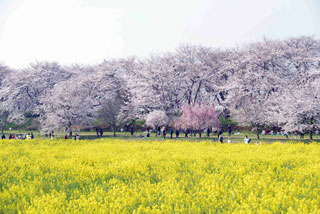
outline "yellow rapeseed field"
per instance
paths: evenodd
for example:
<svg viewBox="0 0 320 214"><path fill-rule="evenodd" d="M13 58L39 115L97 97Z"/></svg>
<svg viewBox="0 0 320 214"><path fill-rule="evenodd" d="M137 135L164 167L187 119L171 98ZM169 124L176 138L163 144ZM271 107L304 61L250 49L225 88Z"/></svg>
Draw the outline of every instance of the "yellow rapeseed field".
<svg viewBox="0 0 320 214"><path fill-rule="evenodd" d="M135 213L279 213L320 213L320 145L313 143L307 145L302 143L294 144L275 143L271 145L259 144L245 145L244 143L232 144L221 144L209 142L155 141L135 141L113 140L82 141L60 140L28 140L24 141L8 140L0 141L0 213Z"/></svg>

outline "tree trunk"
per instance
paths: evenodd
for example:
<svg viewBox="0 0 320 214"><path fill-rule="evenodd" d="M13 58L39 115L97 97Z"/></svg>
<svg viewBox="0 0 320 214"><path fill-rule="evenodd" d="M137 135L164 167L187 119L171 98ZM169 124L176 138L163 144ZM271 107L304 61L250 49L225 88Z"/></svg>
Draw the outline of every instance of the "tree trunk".
<svg viewBox="0 0 320 214"><path fill-rule="evenodd" d="M69 125L68 128L69 135L72 139L72 136L71 125Z"/></svg>
<svg viewBox="0 0 320 214"><path fill-rule="evenodd" d="M300 139L304 139L304 134L302 133L300 133Z"/></svg>
<svg viewBox="0 0 320 214"><path fill-rule="evenodd" d="M309 137L311 141L313 138L313 132L312 129L309 133Z"/></svg>
<svg viewBox="0 0 320 214"><path fill-rule="evenodd" d="M201 88L202 82L203 81L200 81L197 89L196 92L194 99L194 103L196 103L198 96L199 93Z"/></svg>

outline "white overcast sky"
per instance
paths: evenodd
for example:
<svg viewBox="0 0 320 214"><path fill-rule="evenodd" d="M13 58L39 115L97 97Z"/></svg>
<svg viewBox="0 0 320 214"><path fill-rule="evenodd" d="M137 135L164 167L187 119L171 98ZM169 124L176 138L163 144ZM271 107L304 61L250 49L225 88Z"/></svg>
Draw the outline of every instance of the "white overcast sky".
<svg viewBox="0 0 320 214"><path fill-rule="evenodd" d="M293 36L312 35L316 38L320 38L320 0L0 0L0 61L11 67L18 68L26 66L31 62L46 60L69 64L73 63L88 64L98 63L105 58L116 58L136 55L140 57L144 57L153 52L173 51L180 43L198 44L215 47L229 47L248 42L261 40L265 37L270 38L284 38Z"/></svg>

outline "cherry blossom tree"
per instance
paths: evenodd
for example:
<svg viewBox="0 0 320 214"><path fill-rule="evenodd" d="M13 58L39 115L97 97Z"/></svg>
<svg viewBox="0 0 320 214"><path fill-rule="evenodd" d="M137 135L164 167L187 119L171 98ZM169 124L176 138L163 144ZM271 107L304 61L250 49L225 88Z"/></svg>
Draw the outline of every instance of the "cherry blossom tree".
<svg viewBox="0 0 320 214"><path fill-rule="evenodd" d="M191 129L199 132L199 135L201 139L201 134L204 129L213 127L218 129L220 125L219 121L218 114L215 110L215 109L214 105L194 104L196 105L186 105L182 106L181 110L182 114L177 122L177 126L178 126L184 129Z"/></svg>
<svg viewBox="0 0 320 214"><path fill-rule="evenodd" d="M142 116L147 113L154 110L162 110L169 114L174 114L179 104L180 96L179 82L172 71L174 63L173 58L170 54L166 54L163 56L150 56L147 60L138 62L137 67L134 72L131 76L129 82L134 101L136 106L139 106L139 112Z"/></svg>
<svg viewBox="0 0 320 214"><path fill-rule="evenodd" d="M0 64L0 86L2 89L2 82L4 82L4 81L9 74L10 73L10 69L5 65L1 63Z"/></svg>
<svg viewBox="0 0 320 214"><path fill-rule="evenodd" d="M234 69L230 69L233 73L228 80L228 84L226 84L227 97L222 104L231 112L231 117L241 125L246 126L251 126L256 132L258 140L259 138L259 133L266 125L270 125L270 118L268 118L267 104L267 100L272 98L273 95L281 86L282 81L277 74L281 68L278 64L278 56L282 54L281 49L276 41L266 41L262 42L251 44L243 49L237 50L235 51L235 55L230 65Z"/></svg>
<svg viewBox="0 0 320 214"><path fill-rule="evenodd" d="M101 108L98 113L99 113L99 118L101 118L103 123L111 126L113 130L113 134L114 138L116 136L116 132L118 128L126 124L127 121L132 118L132 112L133 114L132 107L130 101L126 95L122 95L118 93L117 92L114 96L106 100L104 104L102 104Z"/></svg>
<svg viewBox="0 0 320 214"><path fill-rule="evenodd" d="M5 94L6 94L4 89L5 87L3 83L6 80L4 80L8 74L9 71L8 70L7 66L0 64L0 102L1 100L0 107L0 120L1 136L3 135L3 131L5 126L6 126L9 114L8 110L7 110L5 105L3 103L5 99Z"/></svg>
<svg viewBox="0 0 320 214"><path fill-rule="evenodd" d="M4 127L6 126L8 119L9 113L8 111L0 110L0 124L1 132L1 136L3 135Z"/></svg>
<svg viewBox="0 0 320 214"><path fill-rule="evenodd" d="M12 101L12 90L15 84L14 79L14 78L17 74L16 70L11 69L3 64L0 64L0 122L1 134L3 134L4 129L8 122L13 122L20 123L22 120L23 116L17 109L15 105Z"/></svg>
<svg viewBox="0 0 320 214"><path fill-rule="evenodd" d="M257 132L257 136L259 139L259 131L266 126L281 126L278 121L279 116L273 115L274 107L274 101L279 97L287 95L287 87L295 83L300 81L307 72L318 64L320 46L319 41L315 40L310 37L302 37L282 41L276 40L264 40L266 41L251 44L246 47L236 51L235 56L231 63L233 74L226 85L227 97L224 103L225 107L229 109L233 118L241 124L253 127ZM300 90L296 88L291 90L295 91Z"/></svg>
<svg viewBox="0 0 320 214"><path fill-rule="evenodd" d="M188 105L192 105L198 103L207 102L211 102L215 101L224 90L222 86L226 83L227 77L225 72L224 72L226 60L229 53L228 51L222 51L200 46L180 45L177 49L174 56L175 62L174 70L176 73L177 78L180 82L180 90L183 96L181 100Z"/></svg>
<svg viewBox="0 0 320 214"><path fill-rule="evenodd" d="M157 127L164 126L168 124L169 120L168 116L166 115L165 111L160 110L156 110L151 112L146 116L146 123L147 125L152 127L156 130ZM157 137L157 132L156 135Z"/></svg>
<svg viewBox="0 0 320 214"><path fill-rule="evenodd" d="M13 80L14 84L12 84L11 89L11 102L15 104L15 108L23 114L27 113L36 114L34 111L36 108L42 105L41 100L40 102L41 97L46 96L46 93L53 89L55 85L70 78L73 75L64 68L55 62L43 62L32 63L29 67L18 71Z"/></svg>
<svg viewBox="0 0 320 214"><path fill-rule="evenodd" d="M226 51L221 51L199 46L181 45L172 53L167 53L160 55L152 55L144 61L138 63L137 67L131 79L132 91L138 106L140 106L142 114L155 110L163 110L171 118L175 117L179 111L180 107L184 104L192 104L204 101L208 102L220 98L226 78L223 77L222 68L225 64L224 60L229 53Z"/></svg>
<svg viewBox="0 0 320 214"><path fill-rule="evenodd" d="M309 133L310 139L312 139L313 132L318 129L320 129L320 76L320 70L312 70L304 74L305 76L300 78L299 80L290 85L287 85L283 93L279 94L276 99L272 100L273 107L272 112L278 123L286 133L292 133L297 132L301 134Z"/></svg>
<svg viewBox="0 0 320 214"><path fill-rule="evenodd" d="M46 96L42 97L43 106L40 110L42 118L43 127L47 130L51 129L64 127L69 129L73 126L78 125L89 127L94 125L99 116L99 110L109 101L114 99L115 95L120 95L125 100L127 109L122 108L120 112L127 112L133 109L126 104L130 97L130 93L126 87L126 82L124 78L126 66L131 64L124 61L109 60L111 61L106 61L94 67L88 66L83 67L79 66L73 66L72 68L73 77L60 83L52 90Z"/></svg>
<svg viewBox="0 0 320 214"><path fill-rule="evenodd" d="M96 94L94 89L82 76L77 78L68 80L58 85L44 97L42 99L43 104L40 110L42 129L46 131L51 131L58 128L68 128L70 131L72 126L77 125L90 126L94 123L96 116L97 108L94 107L100 104L93 99L90 99L94 96L99 96L99 94Z"/></svg>

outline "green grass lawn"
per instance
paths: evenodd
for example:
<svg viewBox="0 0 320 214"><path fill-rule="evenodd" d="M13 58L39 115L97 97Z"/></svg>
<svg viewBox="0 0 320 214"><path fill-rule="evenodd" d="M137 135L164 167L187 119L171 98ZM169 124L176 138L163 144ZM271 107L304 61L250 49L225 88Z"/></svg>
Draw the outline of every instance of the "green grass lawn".
<svg viewBox="0 0 320 214"><path fill-rule="evenodd" d="M232 134L230 137L227 132L223 133L224 141L225 143L229 139L233 142L243 142L246 134L252 139L252 142L262 141L265 142L270 142L279 141L283 142L290 141L303 141L307 142L311 140L309 140L309 135L305 135L304 139L300 139L300 135L291 135L287 138L281 135L260 135L260 139L258 139L255 133L248 132L237 134ZM151 133L149 138L141 138L141 136L145 136L146 134L145 132L137 131L131 136L130 132L116 132L116 139L138 140L136 139L151 140L162 139L162 136L158 136L156 137L155 133ZM195 137L191 137L185 138L184 133L180 133L179 140L197 141L202 140L213 140L218 141L218 136L211 133L209 139L204 132L201 139L198 135ZM97 139L96 132L94 131L82 131L78 132L73 132L73 134L79 133L82 139ZM13 130L10 132L16 135L19 134L24 134L31 133L31 131L21 130ZM35 138L40 138L45 139L45 136L43 132L39 133L37 132L33 132ZM113 138L113 132L103 132L103 138ZM55 138L63 138L65 134L64 132L55 132ZM320 141L320 136L313 134L313 140ZM6 139L10 135L8 130L5 131ZM170 134L167 133L166 138L170 140ZM174 132L173 139L176 139Z"/></svg>

